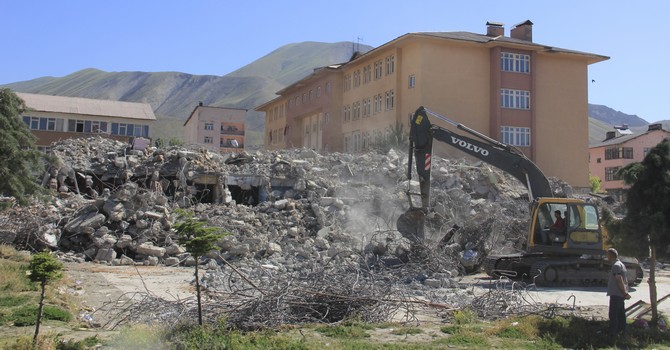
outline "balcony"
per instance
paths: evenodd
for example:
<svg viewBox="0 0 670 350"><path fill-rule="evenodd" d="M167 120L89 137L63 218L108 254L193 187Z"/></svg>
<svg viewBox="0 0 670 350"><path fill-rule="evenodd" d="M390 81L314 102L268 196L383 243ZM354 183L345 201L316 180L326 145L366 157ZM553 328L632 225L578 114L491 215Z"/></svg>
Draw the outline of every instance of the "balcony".
<svg viewBox="0 0 670 350"><path fill-rule="evenodd" d="M221 126L221 135L234 135L243 136L244 134L244 130L242 129L241 131L238 127L232 126Z"/></svg>

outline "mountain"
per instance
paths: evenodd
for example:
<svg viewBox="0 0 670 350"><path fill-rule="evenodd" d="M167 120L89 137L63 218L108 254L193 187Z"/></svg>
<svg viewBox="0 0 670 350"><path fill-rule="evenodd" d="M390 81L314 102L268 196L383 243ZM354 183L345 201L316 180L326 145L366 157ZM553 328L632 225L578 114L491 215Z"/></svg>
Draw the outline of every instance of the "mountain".
<svg viewBox="0 0 670 350"><path fill-rule="evenodd" d="M603 105L589 104L588 107L588 116L611 125L622 125L626 124L630 127L639 126L644 126L650 123L636 115L626 114Z"/></svg>
<svg viewBox="0 0 670 350"><path fill-rule="evenodd" d="M152 107L158 119L154 135L163 138L181 137L180 126L200 101L209 106L251 109L276 97L275 93L283 88L308 75L316 68L338 63L346 62L352 57L354 48L351 42L328 43L314 42L304 42L285 45L249 64L224 76L204 75L194 75L177 72L107 72L92 68L84 69L61 78L43 77L31 80L3 85L19 92L149 103ZM264 122L262 113L253 112L248 115L247 131L263 132ZM372 46L358 45L358 51L365 52L371 50Z"/></svg>

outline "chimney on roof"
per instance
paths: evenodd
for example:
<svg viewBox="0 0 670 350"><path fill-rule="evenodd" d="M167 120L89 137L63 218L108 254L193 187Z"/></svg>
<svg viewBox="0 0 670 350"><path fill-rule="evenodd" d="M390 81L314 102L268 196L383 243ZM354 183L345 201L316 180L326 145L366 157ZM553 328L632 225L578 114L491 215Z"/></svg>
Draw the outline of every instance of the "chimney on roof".
<svg viewBox="0 0 670 350"><path fill-rule="evenodd" d="M504 36L504 24L500 22L493 22L489 21L486 23L487 27L487 36L492 37Z"/></svg>
<svg viewBox="0 0 670 350"><path fill-rule="evenodd" d="M203 106L203 101L199 101L199 106Z"/></svg>
<svg viewBox="0 0 670 350"><path fill-rule="evenodd" d="M648 131L661 130L662 130L662 124L660 123L656 123L654 124L650 124L648 127Z"/></svg>
<svg viewBox="0 0 670 350"><path fill-rule="evenodd" d="M511 30L510 36L515 39L517 39L532 42L532 28L533 24L530 20L526 20L526 21L518 24L514 26Z"/></svg>

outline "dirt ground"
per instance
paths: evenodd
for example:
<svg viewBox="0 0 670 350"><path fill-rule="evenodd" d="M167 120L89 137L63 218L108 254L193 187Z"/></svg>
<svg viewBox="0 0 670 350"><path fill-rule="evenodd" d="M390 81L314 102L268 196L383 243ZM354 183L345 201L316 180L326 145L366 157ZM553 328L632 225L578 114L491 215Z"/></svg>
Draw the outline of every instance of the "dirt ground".
<svg viewBox="0 0 670 350"><path fill-rule="evenodd" d="M138 293L148 293L169 301L183 300L194 296L194 288L191 284L194 277L192 268L154 266L110 266L91 263L65 263L70 287L60 292L70 294L79 305L81 322L81 327L72 329L47 325L43 326L41 333L60 333L67 338L78 339L96 335L103 340L118 333L118 329L110 330L105 326L114 314L115 305L121 305ZM605 287L594 287L573 289L563 288L547 288L539 287L526 291L532 300L541 303L553 303L567 308L576 307L581 310L580 315L600 319L607 319L607 300ZM460 283L472 289L475 295L482 295L490 290L495 281L484 274L465 276ZM638 301L649 302L649 290L646 278L649 272L645 270L645 279L641 285L631 288L632 299L626 303L627 307ZM664 270L657 274L658 299L670 293L670 271ZM14 329L11 334L30 334L35 330L31 327ZM670 300L659 305L659 311L670 316ZM8 327L2 327L4 332L9 331ZM436 318L426 317L434 322Z"/></svg>

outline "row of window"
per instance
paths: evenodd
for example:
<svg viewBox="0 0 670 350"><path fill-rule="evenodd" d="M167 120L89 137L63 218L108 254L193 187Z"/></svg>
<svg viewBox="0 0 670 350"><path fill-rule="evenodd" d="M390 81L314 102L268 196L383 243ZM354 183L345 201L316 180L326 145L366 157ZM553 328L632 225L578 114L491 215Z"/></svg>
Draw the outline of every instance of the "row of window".
<svg viewBox="0 0 670 350"><path fill-rule="evenodd" d="M359 119L362 117L368 117L383 111L393 110L395 107L395 94L394 90L389 90L383 94L377 94L372 98L368 97L360 101L355 102L351 105L343 106L343 121L346 122Z"/></svg>
<svg viewBox="0 0 670 350"><path fill-rule="evenodd" d="M236 139L222 138L219 141L219 146L222 147L231 147L235 148L240 147L239 143ZM214 138L210 136L205 136L203 142L205 144L213 144L214 140Z"/></svg>
<svg viewBox="0 0 670 350"><path fill-rule="evenodd" d="M220 129L221 133L236 133L240 132L239 128L237 126L221 124ZM209 131L213 131L214 129L214 123L209 122L205 122L204 125L204 130Z"/></svg>
<svg viewBox="0 0 670 350"><path fill-rule="evenodd" d="M373 81L373 71L374 73L374 80L379 80L385 75L387 76L392 75L395 71L395 55L389 55L383 60L376 60L373 64L369 64L363 67L362 74L360 69L355 70L352 74L346 74L344 77L344 91L348 91L353 88L360 87L362 82L363 85Z"/></svg>
<svg viewBox="0 0 670 350"><path fill-rule="evenodd" d="M500 126L501 142L510 145L520 147L530 147L531 143L530 128L524 127Z"/></svg>
<svg viewBox="0 0 670 350"><path fill-rule="evenodd" d="M523 73L530 73L530 56L525 54L521 54L506 52L502 52L500 62L502 71Z"/></svg>
<svg viewBox="0 0 670 350"><path fill-rule="evenodd" d="M70 119L39 117L23 116L24 123L32 130L48 131L67 132L90 133L108 133L117 136L129 136L148 137L149 129L149 125L122 123L111 123L103 121L80 120ZM109 128L111 125L111 131Z"/></svg>
<svg viewBox="0 0 670 350"><path fill-rule="evenodd" d="M287 108L289 109L295 107L299 104L306 104L311 101L321 97L322 95L321 86L317 86L316 89L311 89L307 92L301 94L288 99L288 104ZM332 84L329 82L325 82L325 93L328 94L332 91ZM283 110L281 113L283 114Z"/></svg>
<svg viewBox="0 0 670 350"><path fill-rule="evenodd" d="M616 159L633 159L633 147L619 147L615 146L613 147L609 147L605 149L605 160Z"/></svg>
<svg viewBox="0 0 670 350"><path fill-rule="evenodd" d="M530 110L530 91L523 90L505 89L501 89L501 93L500 106L503 108L519 109Z"/></svg>

